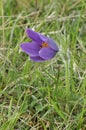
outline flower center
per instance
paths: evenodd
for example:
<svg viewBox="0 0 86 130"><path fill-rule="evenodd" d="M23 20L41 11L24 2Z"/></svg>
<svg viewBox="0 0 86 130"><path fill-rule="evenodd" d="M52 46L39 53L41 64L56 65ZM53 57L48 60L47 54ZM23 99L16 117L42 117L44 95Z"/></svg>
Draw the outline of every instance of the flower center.
<svg viewBox="0 0 86 130"><path fill-rule="evenodd" d="M45 42L41 44L41 48L48 47L50 46Z"/></svg>

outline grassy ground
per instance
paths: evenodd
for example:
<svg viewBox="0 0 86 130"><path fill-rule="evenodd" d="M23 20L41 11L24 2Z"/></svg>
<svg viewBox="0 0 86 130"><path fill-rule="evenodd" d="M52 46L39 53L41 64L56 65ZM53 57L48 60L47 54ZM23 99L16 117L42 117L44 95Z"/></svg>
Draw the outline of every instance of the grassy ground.
<svg viewBox="0 0 86 130"><path fill-rule="evenodd" d="M84 0L0 0L0 130L86 130L86 1ZM19 46L21 42L29 41L25 32L26 27L34 28L37 31L49 36L54 39L60 48L60 52L55 56L55 58L49 61L41 63L37 63L30 61L28 55L27 55L20 51L20 47Z"/></svg>

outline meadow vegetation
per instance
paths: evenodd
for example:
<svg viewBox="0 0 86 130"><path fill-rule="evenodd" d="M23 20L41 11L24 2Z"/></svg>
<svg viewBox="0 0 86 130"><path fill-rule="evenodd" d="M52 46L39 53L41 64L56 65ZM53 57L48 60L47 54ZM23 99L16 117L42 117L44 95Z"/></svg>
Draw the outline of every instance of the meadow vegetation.
<svg viewBox="0 0 86 130"><path fill-rule="evenodd" d="M0 0L0 130L86 130L86 1L84 0ZM55 40L60 49L59 53L51 60L46 62L38 63L29 60L29 56L22 52L20 48L20 45L22 42L29 41L25 32L26 27L32 28L36 31L51 37Z"/></svg>

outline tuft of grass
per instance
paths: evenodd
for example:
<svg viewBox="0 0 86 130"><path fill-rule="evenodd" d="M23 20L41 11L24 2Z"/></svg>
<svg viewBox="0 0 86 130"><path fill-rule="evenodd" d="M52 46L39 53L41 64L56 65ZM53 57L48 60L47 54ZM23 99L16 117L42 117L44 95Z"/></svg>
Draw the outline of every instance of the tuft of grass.
<svg viewBox="0 0 86 130"><path fill-rule="evenodd" d="M71 1L67 0L45 0L47 1L39 0L20 0L22 1L16 0L15 1L9 0L1 0L0 3L0 130L86 130L86 29L85 25L86 17L86 2L83 0ZM25 33L25 27L29 27L39 32L51 37L55 40L58 45L60 49L59 53L55 57L55 58L49 61L41 63L36 63L29 60L29 56L20 51L20 47L19 46L21 42L29 41Z"/></svg>

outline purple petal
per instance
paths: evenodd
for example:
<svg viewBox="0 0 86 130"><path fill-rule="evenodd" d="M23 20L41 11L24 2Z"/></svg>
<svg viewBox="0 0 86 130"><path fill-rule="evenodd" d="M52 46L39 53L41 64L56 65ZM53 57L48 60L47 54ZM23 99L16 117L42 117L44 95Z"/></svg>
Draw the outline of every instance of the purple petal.
<svg viewBox="0 0 86 130"><path fill-rule="evenodd" d="M39 34L40 38L42 41L42 42L46 42L47 44L47 39L48 37L41 34Z"/></svg>
<svg viewBox="0 0 86 130"><path fill-rule="evenodd" d="M47 60L53 58L56 54L58 52L48 47L45 48L42 48L39 52L39 56L42 58Z"/></svg>
<svg viewBox="0 0 86 130"><path fill-rule="evenodd" d="M34 56L38 56L39 55L40 45L34 42L29 42L31 43L22 43L20 46L23 51L27 54Z"/></svg>
<svg viewBox="0 0 86 130"><path fill-rule="evenodd" d="M57 51L59 51L59 49L54 40L48 37L43 35L40 33L38 33L34 31L29 28L28 29L27 27L26 32L29 38L30 37L34 42L35 40L38 44L42 44L44 42L48 43L51 48Z"/></svg>
<svg viewBox="0 0 86 130"><path fill-rule="evenodd" d="M38 33L28 28L27 27L26 32L28 36L29 37L33 40L39 43L40 45L42 42L42 41L40 37L40 33Z"/></svg>
<svg viewBox="0 0 86 130"><path fill-rule="evenodd" d="M46 36L42 35L40 35L41 40L46 43L50 45L49 46L53 49L57 51L59 51L59 49L54 40Z"/></svg>
<svg viewBox="0 0 86 130"><path fill-rule="evenodd" d="M30 56L30 59L33 61L38 62L42 62L46 60L42 58L39 56L35 56L37 57Z"/></svg>
<svg viewBox="0 0 86 130"><path fill-rule="evenodd" d="M54 40L48 37L47 38L47 42L52 49L56 51L59 51L59 49Z"/></svg>

